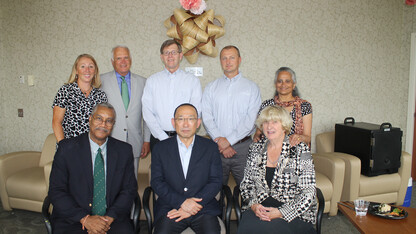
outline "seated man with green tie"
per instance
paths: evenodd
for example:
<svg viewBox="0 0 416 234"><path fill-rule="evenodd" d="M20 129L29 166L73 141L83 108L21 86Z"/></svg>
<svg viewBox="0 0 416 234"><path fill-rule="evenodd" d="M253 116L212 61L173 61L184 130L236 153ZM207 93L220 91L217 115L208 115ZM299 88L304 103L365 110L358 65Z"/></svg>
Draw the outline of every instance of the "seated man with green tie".
<svg viewBox="0 0 416 234"><path fill-rule="evenodd" d="M137 194L137 184L134 173L132 146L127 143L118 140L110 136L116 115L113 105L107 103L97 104L89 118L90 132L77 137L63 140L59 142L57 151L54 158L50 179L49 195L53 208L51 220L53 233L134 233L132 223L130 219L130 213L133 202Z"/></svg>

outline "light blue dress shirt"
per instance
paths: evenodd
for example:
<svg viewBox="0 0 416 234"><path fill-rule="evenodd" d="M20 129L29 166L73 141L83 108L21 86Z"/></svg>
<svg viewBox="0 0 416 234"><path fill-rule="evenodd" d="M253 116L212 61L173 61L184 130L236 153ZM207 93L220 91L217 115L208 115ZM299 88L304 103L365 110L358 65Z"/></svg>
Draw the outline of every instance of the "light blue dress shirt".
<svg viewBox="0 0 416 234"><path fill-rule="evenodd" d="M106 140L104 144L100 146L98 144L91 140L91 139L89 135L90 148L91 152L92 164L93 173L94 175L95 158L96 160L97 153L99 148L101 148L101 153L103 157L104 162L105 178L106 180L107 172L107 145L108 137Z"/></svg>
<svg viewBox="0 0 416 234"><path fill-rule="evenodd" d="M261 97L259 88L254 82L244 78L240 73L231 79L224 76L211 82L205 88L202 100L202 117L205 128L212 139L219 137L224 137L233 145L245 137L254 133L255 129L255 122L261 103Z"/></svg>
<svg viewBox="0 0 416 234"><path fill-rule="evenodd" d="M180 139L178 135L176 135L177 139L178 146L179 152L180 157L183 171L185 179L186 179L187 174L192 153L192 149L194 144L195 138L195 136L194 136L191 144L187 148L186 146Z"/></svg>
<svg viewBox="0 0 416 234"><path fill-rule="evenodd" d="M124 75L125 79L126 83L127 83L129 95L129 99L131 96L131 84L130 71L125 77ZM119 86L120 92L121 95L122 89L122 82L121 75L115 71L116 76L117 78L117 82Z"/></svg>
<svg viewBox="0 0 416 234"><path fill-rule="evenodd" d="M147 79L142 98L142 105L143 117L153 136L161 140L167 139L168 135L163 131L175 131L170 120L174 117L174 110L181 104L186 103L190 103L196 107L199 113L200 112L202 93L200 81L192 74L179 69L174 74L165 69L164 70L153 75Z"/></svg>

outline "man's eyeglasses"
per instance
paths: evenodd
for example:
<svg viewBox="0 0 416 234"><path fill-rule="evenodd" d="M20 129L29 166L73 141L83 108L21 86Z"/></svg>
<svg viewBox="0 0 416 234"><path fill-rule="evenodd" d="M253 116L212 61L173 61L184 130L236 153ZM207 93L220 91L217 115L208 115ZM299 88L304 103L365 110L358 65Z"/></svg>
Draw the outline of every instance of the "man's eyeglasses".
<svg viewBox="0 0 416 234"><path fill-rule="evenodd" d="M187 122L193 123L198 119L193 117L188 118L184 118L180 117L179 118L175 118L175 122L176 121L179 123L183 123L185 121L189 121Z"/></svg>
<svg viewBox="0 0 416 234"><path fill-rule="evenodd" d="M165 56L173 55L174 56L180 53L179 52L179 51L174 50L172 51L164 51L163 54Z"/></svg>
<svg viewBox="0 0 416 234"><path fill-rule="evenodd" d="M115 122L113 119L108 119L104 120L102 117L98 116L97 117L93 116L92 117L93 119L96 124L102 124L104 122L106 126L113 126Z"/></svg>

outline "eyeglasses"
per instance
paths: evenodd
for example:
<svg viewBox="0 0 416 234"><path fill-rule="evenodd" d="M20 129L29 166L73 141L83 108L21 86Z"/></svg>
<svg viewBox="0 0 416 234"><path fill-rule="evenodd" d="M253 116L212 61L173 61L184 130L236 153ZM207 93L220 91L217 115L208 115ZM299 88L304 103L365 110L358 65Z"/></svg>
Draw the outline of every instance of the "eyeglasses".
<svg viewBox="0 0 416 234"><path fill-rule="evenodd" d="M193 123L198 119L193 117L188 118L184 118L180 117L179 118L175 118L175 122L176 121L179 123L183 123L185 121L189 121L187 122Z"/></svg>
<svg viewBox="0 0 416 234"><path fill-rule="evenodd" d="M104 122L106 126L113 126L115 122L113 119L108 119L104 120L102 117L98 116L96 117L92 116L93 119L96 124L102 124Z"/></svg>
<svg viewBox="0 0 416 234"><path fill-rule="evenodd" d="M167 51L163 52L163 55L166 56L173 55L174 56L180 53L179 52L179 51L174 50L172 51Z"/></svg>

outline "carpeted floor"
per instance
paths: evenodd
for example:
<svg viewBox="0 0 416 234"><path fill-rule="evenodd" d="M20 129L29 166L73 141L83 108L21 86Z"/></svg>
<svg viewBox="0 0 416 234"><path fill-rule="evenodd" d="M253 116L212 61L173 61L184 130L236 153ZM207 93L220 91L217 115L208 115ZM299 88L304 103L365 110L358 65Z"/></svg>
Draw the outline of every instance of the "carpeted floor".
<svg viewBox="0 0 416 234"><path fill-rule="evenodd" d="M25 234L29 233L32 234L42 233L46 233L41 214L39 213L22 210L5 211L0 202L0 234ZM328 215L324 215L322 223L322 233L327 234L347 234L349 233L354 234L359 233L355 228L339 211L337 216L329 217ZM413 194L411 204L411 208L416 208L416 183L414 180L413 185ZM145 221L141 221L141 229L140 234L148 233ZM236 222L232 220L231 232L232 234L236 233Z"/></svg>

